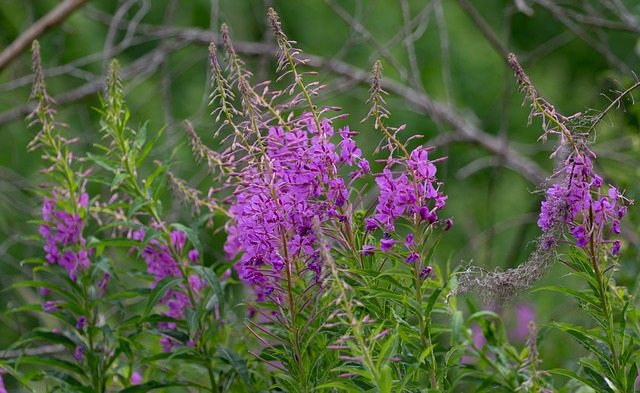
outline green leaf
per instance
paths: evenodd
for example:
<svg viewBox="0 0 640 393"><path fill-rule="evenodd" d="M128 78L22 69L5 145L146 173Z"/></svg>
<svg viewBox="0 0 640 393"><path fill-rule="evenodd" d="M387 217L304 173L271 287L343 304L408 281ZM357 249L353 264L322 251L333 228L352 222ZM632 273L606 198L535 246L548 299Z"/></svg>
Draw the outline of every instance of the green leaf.
<svg viewBox="0 0 640 393"><path fill-rule="evenodd" d="M352 392L360 391L354 383L346 379L342 380L338 380L323 384L315 387L314 390L318 390L322 391L322 390L330 388L339 389L339 391Z"/></svg>
<svg viewBox="0 0 640 393"><path fill-rule="evenodd" d="M388 361L386 359L394 356L396 351L397 338L398 338L397 332L394 330L390 332L388 337L385 341L378 353L377 365L376 365L379 369L382 367L383 363ZM373 337L376 336L372 334L372 337L370 338L370 342L374 342ZM393 351L392 354L388 352Z"/></svg>
<svg viewBox="0 0 640 393"><path fill-rule="evenodd" d="M634 387L637 376L638 378L639 369L636 363L632 363L628 372L626 379L626 385L628 390L630 391L634 391Z"/></svg>
<svg viewBox="0 0 640 393"><path fill-rule="evenodd" d="M590 304L599 309L600 309L600 303L597 299L586 292L576 290L569 288L554 286L547 286L539 288L532 291L533 292L545 290L553 291L563 293L571 296L575 298L576 300L585 302Z"/></svg>
<svg viewBox="0 0 640 393"><path fill-rule="evenodd" d="M143 319L148 316L153 308L165 295L169 290L177 286L182 282L182 278L173 276L167 276L157 283L151 292L144 312L142 315Z"/></svg>
<svg viewBox="0 0 640 393"><path fill-rule="evenodd" d="M149 195L148 191L153 184L154 180L159 176L163 175L170 166L169 164L164 164L159 166L158 166L154 172L146 179L144 186L144 191L145 195Z"/></svg>
<svg viewBox="0 0 640 393"><path fill-rule="evenodd" d="M88 386L84 386L77 380L70 375L62 371L47 370L43 372L47 377L51 378L56 379L65 383L71 387L73 392L86 393L96 393L92 388Z"/></svg>
<svg viewBox="0 0 640 393"><path fill-rule="evenodd" d="M140 197L136 197L127 210L127 217L130 221L133 216L133 215L144 207L152 204L152 201L147 200Z"/></svg>
<svg viewBox="0 0 640 393"><path fill-rule="evenodd" d="M144 144L144 148L140 153L137 159L136 164L138 166L140 166L144 161L153 148L153 147L162 134L165 128L161 128L146 144L145 146ZM145 128L146 125L142 127Z"/></svg>
<svg viewBox="0 0 640 393"><path fill-rule="evenodd" d="M51 344L58 344L62 345L67 348L72 350L76 348L76 343L64 335L44 330L33 330L33 331L26 333L13 344L12 344L10 348L18 348L34 341L45 341Z"/></svg>
<svg viewBox="0 0 640 393"><path fill-rule="evenodd" d="M452 336L451 341L453 345L457 345L461 342L460 338L464 322L464 318L461 311L455 311L451 318L451 332Z"/></svg>
<svg viewBox="0 0 640 393"><path fill-rule="evenodd" d="M604 337L585 330L581 327L564 323L554 322L554 325L561 330L568 333L574 337L584 348L593 353L601 359L605 361L610 365L612 364L611 354L607 351L605 352L606 348L603 344L603 339Z"/></svg>
<svg viewBox="0 0 640 393"><path fill-rule="evenodd" d="M184 316L185 320L187 323L188 332L190 337L195 337L197 333L200 329L199 318L199 313L195 311L191 308L186 308L184 311L185 315Z"/></svg>
<svg viewBox="0 0 640 393"><path fill-rule="evenodd" d="M444 285L439 287L433 291L429 298L425 312L425 315L430 315L439 297L443 291L446 287L446 282Z"/></svg>
<svg viewBox="0 0 640 393"><path fill-rule="evenodd" d="M131 386L120 391L120 393L144 393L161 388L176 386L195 386L191 383L174 381L170 382L163 382L151 381L142 384Z"/></svg>
<svg viewBox="0 0 640 393"><path fill-rule="evenodd" d="M193 361L197 360L194 356L194 348L185 346L173 350L169 352L164 352L158 353L154 355L146 357L140 360L140 364L146 364L155 362L161 360L170 360L174 358L183 358Z"/></svg>
<svg viewBox="0 0 640 393"><path fill-rule="evenodd" d="M485 310L482 311L476 312L469 316L469 317L465 323L465 326L469 326L471 322L472 322L477 319L478 320L483 320L487 317L502 321L499 315L491 311Z"/></svg>
<svg viewBox="0 0 640 393"><path fill-rule="evenodd" d="M94 162L101 167L112 173L117 173L119 166L116 164L111 160L101 156L97 156L90 153L87 153L87 159ZM97 147L102 147L99 145L93 145Z"/></svg>
<svg viewBox="0 0 640 393"><path fill-rule="evenodd" d="M253 392L256 390L252 387L247 364L247 360L241 356L236 352L232 349L223 345L219 345L217 348L217 356L227 361L232 368L240 377L243 382L250 391Z"/></svg>
<svg viewBox="0 0 640 393"><path fill-rule="evenodd" d="M113 178L113 179L110 185L110 192L112 192L118 188L129 176L129 174L125 172L118 172Z"/></svg>
<svg viewBox="0 0 640 393"><path fill-rule="evenodd" d="M600 392L601 386L597 383L587 378L581 376L570 370L567 370L563 368L555 368L549 371L550 373L559 375L563 375L581 383L593 389L597 392Z"/></svg>
<svg viewBox="0 0 640 393"><path fill-rule="evenodd" d="M390 393L392 390L392 385L393 379L391 366L390 368L389 365L384 365L380 371L380 376L379 391L382 393Z"/></svg>
<svg viewBox="0 0 640 393"><path fill-rule="evenodd" d="M140 150L144 145L146 141L147 130L147 126L148 122L145 122L140 128L138 131L134 140L134 144L137 149Z"/></svg>
<svg viewBox="0 0 640 393"><path fill-rule="evenodd" d="M85 376L83 369L76 364L63 360L47 356L27 356L19 358L19 362L22 363L52 367L70 372L75 374L79 376Z"/></svg>
<svg viewBox="0 0 640 393"><path fill-rule="evenodd" d="M195 271L204 279L207 286L211 289L203 303L206 310L211 311L214 305L218 303L219 307L220 315L225 315L224 312L225 299L219 279L217 275L210 267L198 266L194 266L193 269Z"/></svg>
<svg viewBox="0 0 640 393"><path fill-rule="evenodd" d="M189 241L197 250L201 250L202 248L201 244L196 231L194 229L190 228L178 223L174 223L169 226L172 228L174 228L185 233Z"/></svg>

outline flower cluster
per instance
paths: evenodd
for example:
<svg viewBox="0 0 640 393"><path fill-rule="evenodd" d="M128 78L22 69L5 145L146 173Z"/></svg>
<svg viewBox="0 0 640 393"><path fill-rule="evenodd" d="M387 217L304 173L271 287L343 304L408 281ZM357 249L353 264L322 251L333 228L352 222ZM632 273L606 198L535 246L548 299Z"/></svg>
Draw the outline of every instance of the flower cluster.
<svg viewBox="0 0 640 393"><path fill-rule="evenodd" d="M406 169L396 177L389 167L385 168L382 174L376 176L376 182L380 190L380 194L376 208L375 218L383 225L384 229L391 232L395 231L395 221L404 214L412 222L426 221L433 225L438 219L436 212L444 207L447 197L438 191L441 184L436 182L436 168L433 161L429 161L428 154L433 148L424 148L420 146L411 152L410 156L404 163ZM430 206L432 199L434 204Z"/></svg>
<svg viewBox="0 0 640 393"><path fill-rule="evenodd" d="M626 200L616 187L609 186L608 192L604 194L602 178L593 171L593 165L587 154L578 155L574 153L566 160L564 170L565 176L562 184L555 184L546 190L546 199L542 203L540 217L537 223L545 233L551 230L557 221L568 226L577 246L583 248L592 240L597 245L612 243L611 253L616 256L620 251L620 240L610 241L606 240L611 233L620 234L620 220L626 213L627 207L623 205ZM550 237L549 242L555 241Z"/></svg>
<svg viewBox="0 0 640 393"><path fill-rule="evenodd" d="M588 147L588 133L580 133L572 124L580 118L581 114L566 117L561 114L539 94L512 53L508 59L514 71L520 91L525 92L527 100L531 102L530 120L535 116L541 116L544 132L541 138L544 142L548 135L557 135L561 138L558 146L551 156L556 157L561 152L567 153L567 157L554 177L562 175L560 181L546 188L544 201L542 202L538 225L542 230L535 249L530 255L528 261L514 268L503 271L488 272L472 265L458 277L458 286L449 296L456 296L477 289L481 298L487 303L503 304L532 287L556 260L556 251L563 235L569 231L577 247L586 248L591 257L597 257L611 245L610 253L615 256L620 253L621 242L608 240L610 234L620 234L620 220L626 213L627 209L624 204L633 202L625 197L616 187L611 186L604 192L602 178L594 172L591 160L595 155Z"/></svg>
<svg viewBox="0 0 640 393"><path fill-rule="evenodd" d="M71 213L58 207L57 201L65 198L63 198L53 191L52 197L45 197L42 209L43 220L46 222L40 226L40 231L45 243L44 249L46 253L46 258L50 263L59 265L66 269L69 273L70 278L75 281L82 270L89 267L89 255L91 250L86 250L86 240L83 236L84 220L76 213ZM86 193L81 193L77 202L79 207L86 208L88 204L89 198Z"/></svg>
<svg viewBox="0 0 640 393"><path fill-rule="evenodd" d="M381 240L379 250L383 252L391 252L397 242L392 236L396 231L395 224L398 219L402 219L409 223L416 233L410 233L405 237L403 242L408 253L404 261L408 264L415 264L420 258L419 252L423 239L413 239L425 231L418 229L422 225L426 227L437 226L439 218L437 212L445 206L447 196L440 192L441 183L437 181L435 163L444 159L429 160L429 152L433 151L433 147L427 148L420 146L409 153L406 159L392 159L384 169L382 173L376 175L376 182L380 191L375 209L374 218L365 218L365 230L374 231L380 228L385 231ZM371 245L364 245L361 251L362 255L372 255L377 248ZM450 218L443 222L443 231L448 231L453 223ZM396 172L392 171L393 164L398 166L402 169Z"/></svg>
<svg viewBox="0 0 640 393"><path fill-rule="evenodd" d="M292 129L287 130L283 127L271 127L265 137L263 157L248 165L242 170L230 212L231 220L227 225L228 238L224 247L227 256L230 260L243 253L235 267L242 280L258 288L257 294L260 299L272 294L277 287L280 272L294 260L306 260L306 270L314 272L316 282L320 277L321 265L313 228L314 219L319 221L336 220L342 222L349 219L344 213L348 208L348 187L351 181L369 172L369 166L352 138L355 134L346 127L336 132L328 119L322 119L319 130L311 114L305 114L292 122ZM357 170L352 173L348 182L336 174L342 165L357 166ZM331 141L336 133L342 139L337 145Z"/></svg>
<svg viewBox="0 0 640 393"><path fill-rule="evenodd" d="M154 281L152 288L165 277L183 277L182 270L172 251L172 248L179 256L185 248L186 238L186 234L178 230L170 232L170 238L171 248L167 245L155 239L151 239L148 244L142 249L141 254L147 266L147 272L154 276ZM159 303L167 306L167 311L162 315L177 319L184 319L185 310L190 306L190 299L187 294L188 290L185 284L184 283L178 290L171 289L166 293ZM201 278L191 274L187 281L193 293L198 294L205 284ZM161 341L164 350L168 351L177 344L170 337L166 336ZM198 250L192 249L187 253L189 261L196 263L199 257ZM132 232L133 239L142 242L144 238L144 229ZM164 328L173 329L177 326L174 322L162 323L160 326Z"/></svg>

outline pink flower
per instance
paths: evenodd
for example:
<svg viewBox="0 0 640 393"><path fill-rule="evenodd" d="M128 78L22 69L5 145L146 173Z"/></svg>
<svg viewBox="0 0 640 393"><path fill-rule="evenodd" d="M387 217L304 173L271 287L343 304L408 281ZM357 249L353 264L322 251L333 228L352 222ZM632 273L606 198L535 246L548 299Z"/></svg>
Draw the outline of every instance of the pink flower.
<svg viewBox="0 0 640 393"><path fill-rule="evenodd" d="M530 304L523 303L516 306L515 311L515 326L510 332L511 337L515 340L522 341L526 340L529 335L529 326L530 322L535 320L535 311Z"/></svg>
<svg viewBox="0 0 640 393"><path fill-rule="evenodd" d="M132 385L137 385L141 383L142 381L142 376L136 371L135 371L131 374L130 383Z"/></svg>
<svg viewBox="0 0 640 393"><path fill-rule="evenodd" d="M7 393L7 391L4 385L3 379L1 373L0 376L0 393Z"/></svg>

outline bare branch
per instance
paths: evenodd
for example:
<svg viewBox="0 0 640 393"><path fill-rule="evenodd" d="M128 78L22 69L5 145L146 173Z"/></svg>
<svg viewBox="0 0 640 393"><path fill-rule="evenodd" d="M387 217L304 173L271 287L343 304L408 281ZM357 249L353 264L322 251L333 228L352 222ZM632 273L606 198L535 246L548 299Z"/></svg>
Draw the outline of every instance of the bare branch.
<svg viewBox="0 0 640 393"><path fill-rule="evenodd" d="M500 157L507 167L522 175L533 184L540 184L546 179L545 172L533 161L523 156L504 141L479 129L451 106L434 100L425 93L399 82L384 79L381 85L384 89L406 99L423 113L452 127L454 131L460 135L460 139L475 143ZM137 30L159 39L174 38L180 43L165 50L170 51L189 43L208 43L216 40L213 33L205 30L190 28L159 27L140 23ZM307 56L310 60L308 65L338 74L357 83L368 84L369 72L340 61L330 60L316 56ZM159 49L140 59L123 71L123 79L129 78L142 70L148 71L157 68L168 52ZM90 82L77 89L57 97L58 104L62 105L95 93L103 86L101 79ZM260 43L235 41L235 48L239 53L254 55L274 54L277 49ZM0 124L19 118L29 113L33 109L29 104L0 114ZM129 24L123 20L118 23L119 28L126 28Z"/></svg>
<svg viewBox="0 0 640 393"><path fill-rule="evenodd" d="M87 0L66 0L40 19L24 32L5 49L0 55L0 72L17 57L21 53L28 48L32 41L39 37L47 30L63 21L77 9L87 2Z"/></svg>
<svg viewBox="0 0 640 393"><path fill-rule="evenodd" d="M479 13L468 0L458 0L459 4L465 11L484 35L488 41L496 50L500 55L502 59L506 60L508 58L509 52L506 48L502 43Z"/></svg>
<svg viewBox="0 0 640 393"><path fill-rule="evenodd" d="M164 60L167 54L187 44L189 41L179 40L166 47L157 49L138 59L128 67L122 71L122 76L124 80L139 76L140 73L149 73L155 71ZM104 78L98 77L93 80L75 89L63 94L56 96L56 102L59 106L68 104L97 93L104 87ZM29 103L4 112L0 114L0 125L23 117L30 113L34 109L34 104Z"/></svg>

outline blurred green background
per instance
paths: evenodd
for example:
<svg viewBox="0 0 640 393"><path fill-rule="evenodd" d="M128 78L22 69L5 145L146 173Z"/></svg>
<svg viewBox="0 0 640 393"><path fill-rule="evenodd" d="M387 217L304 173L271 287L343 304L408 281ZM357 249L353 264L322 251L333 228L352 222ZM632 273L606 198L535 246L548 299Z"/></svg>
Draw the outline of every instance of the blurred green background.
<svg viewBox="0 0 640 393"><path fill-rule="evenodd" d="M545 144L536 142L542 131L539 118L527 127L528 110L505 58L510 51L516 54L538 90L563 114L598 115L620 92L635 82L640 71L640 4L635 0L482 0L191 0L91 1L39 36L49 93L60 102L57 119L69 125L69 135L82 137L76 148L89 150L98 137L98 94L109 60L115 56L122 65L127 100L134 125L149 121L149 131L168 127L156 156L163 159L174 152L175 171L195 186L207 185L207 171L192 160L180 123L187 118L206 142L218 127L209 116L208 98L210 94L207 43L218 40L220 24L228 23L236 48L254 74L252 81L276 80L273 39L265 17L268 6L279 12L285 32L311 60L308 69L319 72L317 79L327 86L315 103L340 107L351 116L336 123L361 133L358 141L370 157L380 137L369 122L360 123L368 111L368 73L377 58L384 64L391 125L408 125L404 137L419 133L425 137L411 143L438 146L432 157L448 156L447 161L439 165L439 176L449 197L444 215L453 217L455 225L438 249L437 260L441 267L471 262L489 268L510 268L525 261L539 232L536 223L541 196L534 192L557 164L548 158L557 141L552 138ZM43 253L29 237L38 227L29 221L38 218L41 159L25 149L35 131L27 127L31 73L30 53L23 51L0 72L0 289L31 276L28 267L21 266L21 260ZM607 114L594 135L599 172L606 182L622 186L628 197L637 200L640 193L640 135L638 131L640 107L633 99L636 92ZM1 0L0 9L0 49L4 49L61 2L48 0ZM0 349L5 348L37 321L37 317L3 313L17 304L38 303L38 295L26 290L2 292L0 300ZM639 214L633 206L623 226L624 250L616 275L618 282L633 287L638 277ZM538 325L580 317L571 301L546 292L535 292L520 299L534 308ZM571 342L553 332L540 343L544 368L559 366L576 350ZM204 241L209 262L221 261L222 234L212 232ZM564 285L567 268L558 263L544 280ZM174 206L166 209L172 220L189 221L188 211ZM501 311L508 322L514 319L512 306Z"/></svg>

